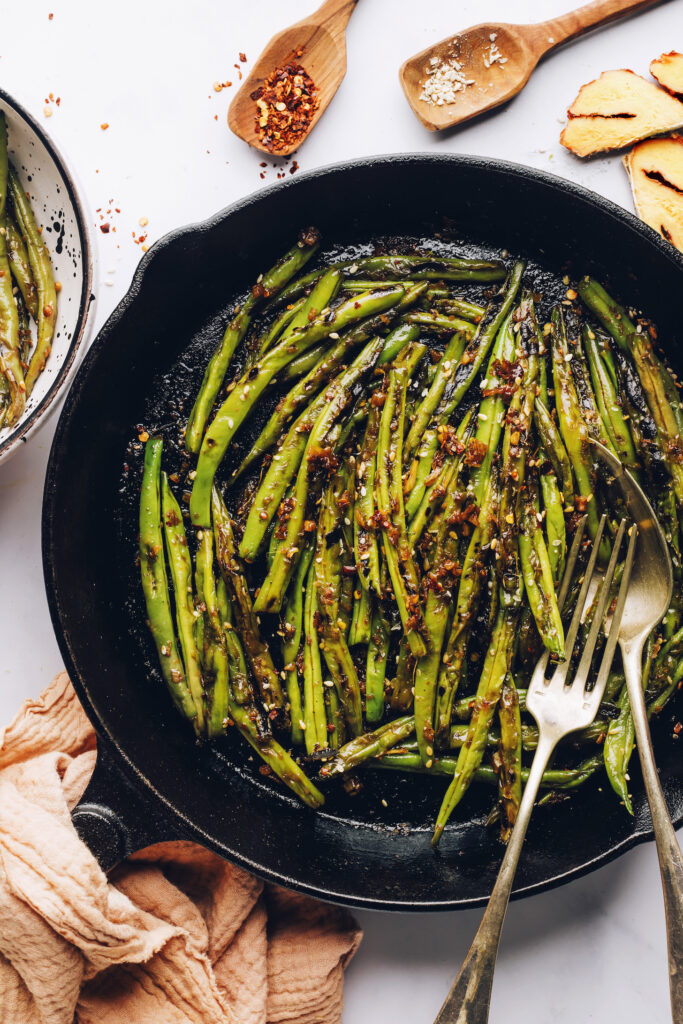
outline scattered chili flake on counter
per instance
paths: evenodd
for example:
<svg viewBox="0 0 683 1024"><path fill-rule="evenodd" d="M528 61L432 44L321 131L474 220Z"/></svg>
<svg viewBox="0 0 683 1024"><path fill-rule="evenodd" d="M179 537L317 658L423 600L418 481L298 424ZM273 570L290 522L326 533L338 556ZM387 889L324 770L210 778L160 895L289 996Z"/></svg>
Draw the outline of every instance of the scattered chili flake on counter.
<svg viewBox="0 0 683 1024"><path fill-rule="evenodd" d="M301 65L292 59L283 66L272 72L261 86L250 95L259 109L255 120L257 136L270 152L278 153L296 144L306 133L319 105L318 90L314 82Z"/></svg>

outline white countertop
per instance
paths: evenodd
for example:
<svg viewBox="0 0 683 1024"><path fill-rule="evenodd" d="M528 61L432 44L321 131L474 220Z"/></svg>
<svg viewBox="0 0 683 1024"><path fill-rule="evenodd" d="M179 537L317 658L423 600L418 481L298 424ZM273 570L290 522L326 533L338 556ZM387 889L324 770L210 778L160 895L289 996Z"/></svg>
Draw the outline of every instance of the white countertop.
<svg viewBox="0 0 683 1024"><path fill-rule="evenodd" d="M141 253L131 234L148 234L148 244L176 226L201 219L277 178L271 161L261 181L261 158L228 132L224 118L236 85L216 94L211 84L236 79L240 50L252 61L273 32L309 13L316 0L254 0L250 3L203 0L120 0L114 5L81 0L27 0L3 6L0 39L0 85L40 118L50 93L61 101L45 124L78 176L90 206L99 266L94 317L97 330L124 294ZM651 59L673 48L683 48L683 5L677 0L586 38L548 58L512 105L457 133L439 137L425 130L410 111L396 78L399 65L410 53L481 20L534 21L563 12L570 0L361 0L348 30L348 74L327 113L297 157L302 169L372 153L422 151L488 154L554 171L631 208L626 176L618 157L580 163L559 146L560 121L580 86L606 69L626 67L645 74ZM493 998L492 1020L515 1024L573 1024L608 1019L625 1024L662 1024L670 1020L663 915L654 845L648 843L582 880L511 906L503 939ZM0 470L0 648L0 721L7 722L22 699L35 693L62 667L44 596L40 549L40 518L43 478L54 424L49 425ZM480 922L479 911L432 915L360 914L366 939L347 976L345 1024L430 1024ZM117 232L100 233L97 208L102 208Z"/></svg>

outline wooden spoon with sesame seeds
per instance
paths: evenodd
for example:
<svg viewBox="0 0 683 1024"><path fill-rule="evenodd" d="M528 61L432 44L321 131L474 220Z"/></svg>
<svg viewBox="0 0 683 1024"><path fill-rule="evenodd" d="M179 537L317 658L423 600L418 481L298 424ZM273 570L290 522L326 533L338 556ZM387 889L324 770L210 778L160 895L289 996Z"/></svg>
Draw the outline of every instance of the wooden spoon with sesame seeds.
<svg viewBox="0 0 683 1024"><path fill-rule="evenodd" d="M278 33L268 43L232 102L228 114L228 124L231 130L250 145L272 155L287 156L297 149L315 126L332 99L345 75L347 65L346 58L345 29L358 0L327 0L313 14ZM312 81L313 108L294 132L283 131L281 139L269 143L267 107L263 105L259 106L253 96L277 69L285 68L289 64L300 65Z"/></svg>
<svg viewBox="0 0 683 1024"><path fill-rule="evenodd" d="M450 128L482 114L511 99L524 87L540 60L557 47L595 28L653 6L662 0L596 0L577 10L541 23L526 25L502 24L480 24L434 45L409 58L400 68L399 78L409 103L421 122L432 131Z"/></svg>

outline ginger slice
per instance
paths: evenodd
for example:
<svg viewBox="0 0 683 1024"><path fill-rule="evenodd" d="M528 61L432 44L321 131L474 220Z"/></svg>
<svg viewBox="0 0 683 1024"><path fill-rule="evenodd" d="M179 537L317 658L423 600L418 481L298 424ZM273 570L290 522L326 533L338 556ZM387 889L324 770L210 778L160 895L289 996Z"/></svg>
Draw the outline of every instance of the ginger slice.
<svg viewBox="0 0 683 1024"><path fill-rule="evenodd" d="M683 127L683 103L629 70L604 71L599 78L583 86L568 112L569 120L560 137L560 142L578 156L583 157L606 151L623 148L648 137L673 131Z"/></svg>
<svg viewBox="0 0 683 1024"><path fill-rule="evenodd" d="M649 69L651 74L662 87L672 94L680 98L683 97L683 54L672 51L652 61Z"/></svg>
<svg viewBox="0 0 683 1024"><path fill-rule="evenodd" d="M630 178L636 211L641 219L651 226L679 250L683 250L683 137L675 134L669 137L653 139L640 142L623 159Z"/></svg>

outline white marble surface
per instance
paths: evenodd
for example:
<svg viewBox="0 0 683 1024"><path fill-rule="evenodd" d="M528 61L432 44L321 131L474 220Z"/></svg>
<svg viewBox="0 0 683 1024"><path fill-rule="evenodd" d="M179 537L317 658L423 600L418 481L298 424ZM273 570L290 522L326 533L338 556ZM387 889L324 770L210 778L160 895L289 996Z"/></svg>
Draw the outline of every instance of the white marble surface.
<svg viewBox="0 0 683 1024"><path fill-rule="evenodd" d="M93 317L98 328L126 290L141 251L130 234L149 233L149 243L177 225L207 217L221 207L275 179L272 165L260 180L260 158L229 134L224 119L234 87L215 94L213 81L236 80L239 51L253 59L273 31L307 14L315 0L257 0L251 3L166 0L120 0L113 5L80 0L25 0L3 5L0 41L0 85L41 117L49 92L62 100L46 124L80 178L91 210L100 271ZM458 133L438 138L422 128L408 108L397 81L397 69L408 54L480 20L536 21L565 10L568 0L422 0L361 0L348 29L348 75L324 119L297 156L303 169L363 154L422 150L496 155L551 170L631 207L624 170L616 157L580 164L559 147L560 121L579 86L607 68L628 67L645 74L651 58L683 44L683 6L675 0L560 51L540 67L525 91L511 106ZM494 995L493 1021L569 1024L607 1019L655 1024L669 1020L663 920L654 847L649 843L583 880L511 906L503 941ZM49 425L0 472L0 646L0 721L7 721L23 698L36 692L62 666L44 598L40 551L40 512L43 478L51 437ZM476 928L479 911L431 916L360 915L367 937L348 975L344 1024L413 1024L432 1021ZM118 231L101 234L96 209L119 208L107 218Z"/></svg>

